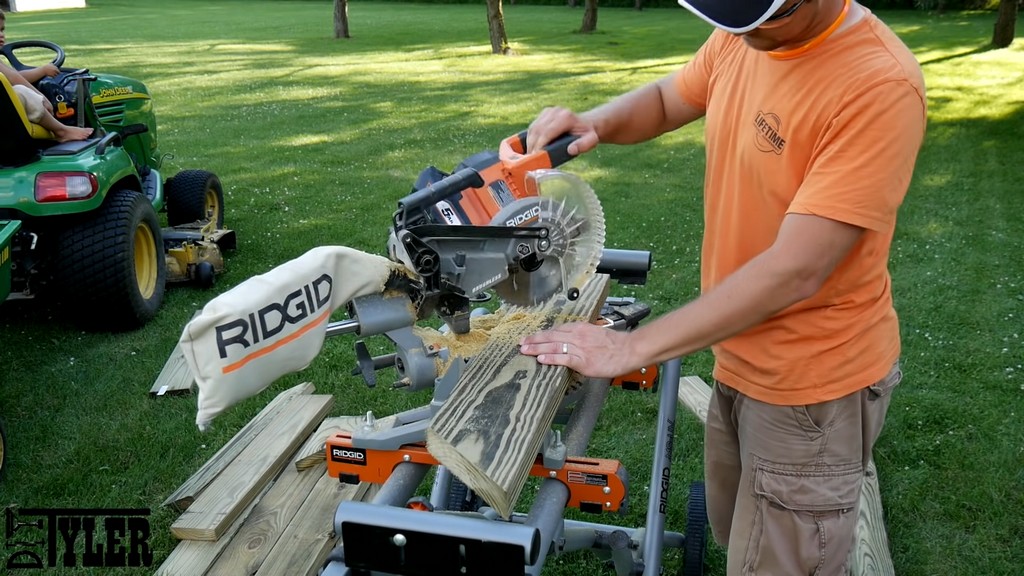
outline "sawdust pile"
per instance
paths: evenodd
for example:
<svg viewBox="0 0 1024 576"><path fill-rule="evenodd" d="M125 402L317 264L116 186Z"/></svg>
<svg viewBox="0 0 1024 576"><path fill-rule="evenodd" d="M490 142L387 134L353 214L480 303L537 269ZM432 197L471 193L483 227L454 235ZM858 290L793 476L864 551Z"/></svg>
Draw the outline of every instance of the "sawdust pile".
<svg viewBox="0 0 1024 576"><path fill-rule="evenodd" d="M438 374L445 373L455 357L469 359L480 353L487 343L494 341L509 346L518 346L520 339L524 336L539 330L545 317L544 313L521 309L508 310L503 308L492 313L471 318L470 331L464 334L457 334L451 331L442 333L435 329L415 325L412 332L428 346L433 346L436 350L449 349L449 360L438 359Z"/></svg>

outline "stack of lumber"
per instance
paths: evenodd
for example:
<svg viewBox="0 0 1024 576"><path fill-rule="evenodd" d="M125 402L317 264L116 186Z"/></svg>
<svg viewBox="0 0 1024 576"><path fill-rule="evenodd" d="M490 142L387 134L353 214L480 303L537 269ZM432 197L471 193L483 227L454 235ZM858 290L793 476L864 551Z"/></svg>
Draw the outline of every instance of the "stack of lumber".
<svg viewBox="0 0 1024 576"><path fill-rule="evenodd" d="M305 382L278 395L163 503L181 512L170 531L180 541L156 573L163 576L316 574L338 539L333 530L333 517L342 500L371 498L370 484L346 485L326 474L323 445L330 434L352 427L359 417L325 418L333 404L333 395L314 394L314 385Z"/></svg>

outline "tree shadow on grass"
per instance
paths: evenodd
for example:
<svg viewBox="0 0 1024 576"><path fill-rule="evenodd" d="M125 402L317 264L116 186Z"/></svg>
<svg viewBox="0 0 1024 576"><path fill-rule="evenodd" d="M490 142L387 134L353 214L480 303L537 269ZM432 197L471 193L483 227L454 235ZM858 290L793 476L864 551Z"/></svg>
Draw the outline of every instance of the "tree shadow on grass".
<svg viewBox="0 0 1024 576"><path fill-rule="evenodd" d="M992 44L990 43L971 50L945 56L939 57L924 61L919 63L923 66L945 62L988 52L997 48Z"/></svg>

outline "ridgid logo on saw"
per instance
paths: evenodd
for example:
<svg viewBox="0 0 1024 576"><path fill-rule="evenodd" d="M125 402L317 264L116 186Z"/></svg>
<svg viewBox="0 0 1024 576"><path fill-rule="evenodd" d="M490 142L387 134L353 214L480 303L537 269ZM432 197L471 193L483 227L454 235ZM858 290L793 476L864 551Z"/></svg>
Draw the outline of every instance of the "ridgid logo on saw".
<svg viewBox="0 0 1024 576"><path fill-rule="evenodd" d="M518 214L517 214L506 220L506 227L518 227L537 218L541 212L541 208L538 206L534 206Z"/></svg>
<svg viewBox="0 0 1024 576"><path fill-rule="evenodd" d="M270 343L266 342L288 329L290 337L296 337L329 316L330 308L320 315L316 313L328 307L331 301L333 282L330 275L324 274L311 282L289 293L280 302L272 302L249 314L217 325L215 329L218 350L220 359L228 359L229 347L238 346L246 350L263 342L268 349L285 344L287 340Z"/></svg>

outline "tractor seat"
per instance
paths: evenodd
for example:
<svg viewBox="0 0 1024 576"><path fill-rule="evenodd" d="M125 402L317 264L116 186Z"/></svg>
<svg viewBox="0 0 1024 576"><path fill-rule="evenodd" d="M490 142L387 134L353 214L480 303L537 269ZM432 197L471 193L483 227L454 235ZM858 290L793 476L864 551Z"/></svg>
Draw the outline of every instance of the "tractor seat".
<svg viewBox="0 0 1024 576"><path fill-rule="evenodd" d="M2 125L4 134L18 133L18 137L26 136L33 139L53 139L52 133L41 126L30 122L19 98L12 85L6 77L0 74L0 82L3 86L6 98L0 96L0 125Z"/></svg>
<svg viewBox="0 0 1024 576"><path fill-rule="evenodd" d="M53 140L53 133L37 124L30 122L20 100L8 79L0 74L0 135L0 166L23 166L37 158L41 150L57 147L59 152L61 146ZM77 151L84 145L95 143L94 139L71 143L63 148L71 148Z"/></svg>

